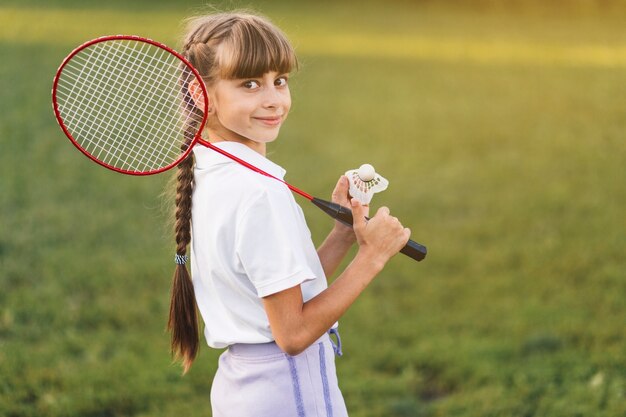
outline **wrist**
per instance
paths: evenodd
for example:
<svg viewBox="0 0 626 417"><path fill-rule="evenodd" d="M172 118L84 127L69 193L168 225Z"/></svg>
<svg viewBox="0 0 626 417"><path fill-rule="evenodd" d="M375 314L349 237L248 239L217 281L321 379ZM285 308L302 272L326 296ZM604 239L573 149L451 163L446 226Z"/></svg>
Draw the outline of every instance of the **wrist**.
<svg viewBox="0 0 626 417"><path fill-rule="evenodd" d="M379 255L370 251L363 247L359 247L359 249L354 259L354 261L364 265L370 270L377 274L383 269L387 261Z"/></svg>
<svg viewBox="0 0 626 417"><path fill-rule="evenodd" d="M356 237L352 228L341 223L336 220L335 225L331 231L331 234L333 238L338 240L348 245L351 245L356 242Z"/></svg>

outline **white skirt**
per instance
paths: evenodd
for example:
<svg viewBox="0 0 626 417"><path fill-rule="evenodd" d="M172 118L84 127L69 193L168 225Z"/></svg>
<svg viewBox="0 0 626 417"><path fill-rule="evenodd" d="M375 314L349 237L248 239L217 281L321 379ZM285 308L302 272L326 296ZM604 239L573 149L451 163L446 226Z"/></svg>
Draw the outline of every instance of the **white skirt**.
<svg viewBox="0 0 626 417"><path fill-rule="evenodd" d="M295 356L286 355L275 343L257 344L238 344L230 346L219 358L219 364L211 390L212 417L348 417L344 399L338 386L334 358L335 349L328 334L326 334L300 354Z"/></svg>

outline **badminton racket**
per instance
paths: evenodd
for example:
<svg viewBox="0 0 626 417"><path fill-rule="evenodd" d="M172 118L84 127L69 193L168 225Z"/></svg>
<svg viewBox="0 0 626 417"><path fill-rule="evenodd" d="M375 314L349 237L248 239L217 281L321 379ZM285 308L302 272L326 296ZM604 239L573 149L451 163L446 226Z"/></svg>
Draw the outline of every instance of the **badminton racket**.
<svg viewBox="0 0 626 417"><path fill-rule="evenodd" d="M139 36L117 35L98 38L87 42L72 51L62 62L54 79L52 93L53 108L60 127L76 148L96 163L117 172L133 175L151 175L168 170L186 158L196 144L208 147L259 173L283 182L291 190L309 200L332 217L352 227L352 214L350 210L335 203L316 198L213 145L199 136L206 122L208 98L205 85L196 69L182 55L162 44ZM410 240L401 252L419 261L428 253L423 245ZM192 100L188 87L191 82L197 84L204 100Z"/></svg>

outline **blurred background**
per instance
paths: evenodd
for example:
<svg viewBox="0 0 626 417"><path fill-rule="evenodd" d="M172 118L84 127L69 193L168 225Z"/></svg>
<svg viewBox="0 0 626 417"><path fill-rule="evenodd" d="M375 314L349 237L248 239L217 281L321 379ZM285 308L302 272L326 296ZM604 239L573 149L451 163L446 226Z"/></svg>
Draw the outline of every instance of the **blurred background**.
<svg viewBox="0 0 626 417"><path fill-rule="evenodd" d="M625 416L626 404L626 4L619 0L524 0L340 2L259 1L255 2L150 1L3 0L0 9L0 416L120 416L208 416L210 387L219 353L204 346L190 373L183 378L169 356L169 335L165 333L174 247L170 226L170 201L164 196L171 172L147 178L123 176L95 165L77 151L58 128L51 107L51 84L59 63L74 47L97 36L122 33L151 37L178 49L185 16L246 6L270 17L293 40L302 68L291 79L293 111L267 156L288 169L286 180L316 196L328 198L340 174L369 162L391 182L388 190L374 197L373 209L386 204L412 231L412 238L428 246L430 255L421 264L397 255L340 321L345 355L337 361L340 383L352 417L403 416L551 416ZM298 196L316 244L321 244L333 221Z"/></svg>

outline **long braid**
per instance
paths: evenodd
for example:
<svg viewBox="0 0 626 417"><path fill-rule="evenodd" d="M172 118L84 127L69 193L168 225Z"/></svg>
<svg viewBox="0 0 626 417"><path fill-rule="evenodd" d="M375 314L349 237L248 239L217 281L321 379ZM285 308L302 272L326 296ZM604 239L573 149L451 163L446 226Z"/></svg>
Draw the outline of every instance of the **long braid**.
<svg viewBox="0 0 626 417"><path fill-rule="evenodd" d="M182 357L183 367L183 374L188 371L196 356L199 348L199 337L197 311L194 288L190 275L185 264L187 259L187 248L191 241L191 214L194 179L193 169L194 165L193 152L178 165L175 205L176 203L175 216L176 264L172 285L168 329L171 333L171 351L175 358ZM197 131L198 117L185 117L186 124L183 128L185 142L181 147L181 151L185 152ZM185 82L181 86L183 93L183 112L200 114L200 110L195 107L188 91L188 86ZM180 80L188 80L187 68L183 67L183 74Z"/></svg>
<svg viewBox="0 0 626 417"><path fill-rule="evenodd" d="M170 309L168 327L171 333L171 350L175 357L181 357L183 361L184 374L188 371L197 354L199 345L199 338L197 312L194 289L190 275L185 264L177 261L172 284ZM191 201L193 186L193 159L191 155L178 165L175 221L176 253L177 257L187 258L187 248L191 239Z"/></svg>

